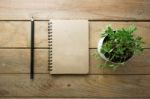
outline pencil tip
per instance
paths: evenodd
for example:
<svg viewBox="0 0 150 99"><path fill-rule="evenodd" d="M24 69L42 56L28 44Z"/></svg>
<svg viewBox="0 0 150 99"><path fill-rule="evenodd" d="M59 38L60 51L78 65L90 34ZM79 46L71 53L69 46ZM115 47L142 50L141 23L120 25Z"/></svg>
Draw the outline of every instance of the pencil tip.
<svg viewBox="0 0 150 99"><path fill-rule="evenodd" d="M32 15L31 20L32 22L34 20Z"/></svg>

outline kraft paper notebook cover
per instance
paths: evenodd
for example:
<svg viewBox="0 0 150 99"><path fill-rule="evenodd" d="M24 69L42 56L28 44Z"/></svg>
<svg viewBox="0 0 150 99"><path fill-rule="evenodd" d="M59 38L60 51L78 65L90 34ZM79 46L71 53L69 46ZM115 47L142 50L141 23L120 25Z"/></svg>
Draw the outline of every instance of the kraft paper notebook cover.
<svg viewBox="0 0 150 99"><path fill-rule="evenodd" d="M48 24L49 24L48 28L49 50L49 66L50 74L87 74L89 71L89 28L88 21L86 20L50 20Z"/></svg>

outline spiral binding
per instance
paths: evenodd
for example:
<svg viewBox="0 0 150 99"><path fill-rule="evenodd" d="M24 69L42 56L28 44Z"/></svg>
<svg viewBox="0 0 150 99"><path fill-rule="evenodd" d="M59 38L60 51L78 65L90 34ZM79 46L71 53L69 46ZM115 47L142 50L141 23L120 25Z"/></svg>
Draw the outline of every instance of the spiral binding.
<svg viewBox="0 0 150 99"><path fill-rule="evenodd" d="M48 50L48 70L51 71L52 71L52 23L53 22L49 21L48 26L48 45L49 49Z"/></svg>

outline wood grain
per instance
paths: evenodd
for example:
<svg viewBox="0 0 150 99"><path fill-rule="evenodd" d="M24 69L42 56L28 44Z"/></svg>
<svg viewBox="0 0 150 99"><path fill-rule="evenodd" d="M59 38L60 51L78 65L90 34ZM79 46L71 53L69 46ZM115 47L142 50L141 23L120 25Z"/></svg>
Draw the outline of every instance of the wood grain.
<svg viewBox="0 0 150 99"><path fill-rule="evenodd" d="M150 55L150 51L149 49L145 49L143 53L143 54L135 56L124 65L120 67L117 71L113 71L109 69L103 69L96 66L98 64L103 64L104 62L104 60L97 60L92 56L90 56L90 74L150 74L150 70L149 72L150 66L149 67L150 62L149 59ZM18 73L29 73L30 65L30 50L28 49L0 49L0 58L1 56L0 63L0 73L3 74L9 73L13 74ZM35 73L49 73L48 70L48 50L46 49L36 49L35 52ZM97 51L96 50L96 49L91 49L90 51L90 55L91 54Z"/></svg>
<svg viewBox="0 0 150 99"><path fill-rule="evenodd" d="M30 47L31 33L31 22L29 21L0 21L0 47L3 48L14 48L21 47L25 48ZM34 22L36 23L35 26L35 47L48 47L47 33L48 25L48 21L46 22Z"/></svg>
<svg viewBox="0 0 150 99"><path fill-rule="evenodd" d="M0 73L26 73L30 73L30 49L0 49L0 58L1 56L0 63ZM38 73L48 73L48 50L46 49L38 49L36 50L35 51L35 72Z"/></svg>
<svg viewBox="0 0 150 99"><path fill-rule="evenodd" d="M6 98L5 96L5 99L33 99L30 97L22 97L20 98L21 97L15 98L10 97L12 98ZM33 98L36 99L67 99L65 98L47 98L43 97L43 98L36 97L36 98L35 97ZM100 98L88 98L89 99L116 99L116 98L113 98L111 97L112 98L108 97L110 98L106 97L108 98L104 97L106 98L102 97L98 97ZM86 98L67 98L68 99L88 99ZM137 96L136 99L146 99L148 98L139 98ZM135 99L135 98L126 98L129 99ZM117 97L117 99L122 99L123 98L119 98Z"/></svg>
<svg viewBox="0 0 150 99"><path fill-rule="evenodd" d="M50 18L65 19L81 19L100 20L149 20L150 18L150 9L149 11L150 1L148 0L108 0L110 1L102 0L55 0L8 0L1 0L0 3L0 20L28 20L33 16L36 18L34 19L45 20Z"/></svg>
<svg viewBox="0 0 150 99"><path fill-rule="evenodd" d="M150 39L149 41L150 33L150 0L0 0L0 98L11 99L54 99L66 98L89 99L149 99L150 97L150 60L149 62L150 54ZM47 69L48 67L48 63L47 56L48 58L47 39L47 24L49 19L85 19L89 20L90 26L90 45L89 49L90 57L90 71L89 75L50 75ZM96 48L99 38L99 34L104 28L107 24L111 24L115 28L127 27L130 24L135 24L139 30L134 34L137 36L142 36L145 42L144 47L149 49L144 49L144 52L140 55L136 55L131 59L124 65L120 67L116 72L106 68L104 69L96 67L96 65L104 63L103 59L99 60L93 59L95 58L90 55L94 52L96 52ZM30 68L30 21L28 20L33 16L35 20L40 20L35 22L35 48L36 46L35 55L35 80L30 80L29 70Z"/></svg>
<svg viewBox="0 0 150 99"><path fill-rule="evenodd" d="M48 74L36 74L35 76L35 80L30 80L28 74L18 74L10 75L12 74L5 75L7 74L3 75L1 73L0 80L0 95L1 97L8 96L14 97L16 96L25 97L23 96L34 97L42 96L45 97L95 97L123 97L140 97L150 97L150 83L149 85L150 80L150 76L148 75L120 75L116 76L108 75L84 75L86 76L80 75L54 75L52 76Z"/></svg>
<svg viewBox="0 0 150 99"><path fill-rule="evenodd" d="M33 98L29 97L23 97L19 98L21 97L17 98L11 98L13 97L9 98L6 98L5 96L5 99L33 99ZM106 97L108 98L104 97L106 98L102 97L98 97L100 98L88 98L89 99L116 99L116 98L113 98L111 97L112 98L108 97L110 98ZM35 98L35 96L34 99L66 99L66 98ZM88 99L86 98L67 98L68 99ZM149 98L139 98L137 96L136 99L147 99ZM128 99L135 99L135 98L125 98ZM117 99L122 99L123 98L119 98L117 97Z"/></svg>
<svg viewBox="0 0 150 99"><path fill-rule="evenodd" d="M21 97L15 98L14 97L12 98L13 97L7 98L9 97L6 98L5 96L5 99L33 99L30 97L23 97L19 98ZM66 98L48 98L46 97L47 98L43 97L43 98L36 97L33 98L36 99L66 99ZM101 97L99 98L88 98L89 99L117 99L115 98L106 98L102 97L104 98ZM88 99L86 98L68 98L67 99L72 99ZM138 99L148 99L146 98L135 98ZM134 99L132 98L126 98L129 99ZM116 98L119 99L123 99L121 98Z"/></svg>
<svg viewBox="0 0 150 99"><path fill-rule="evenodd" d="M20 98L21 97L15 98L10 97L12 98L6 98L5 96L5 99L33 99L30 97L22 97ZM89 99L117 99L116 98L109 97L100 97L98 98L87 98ZM66 99L66 98L47 98L43 97L43 98L36 97L36 98L35 97L33 98L36 99ZM134 98L139 99L147 99L149 98L145 98L141 97L143 98L135 97L133 98L124 98L127 99L136 99ZM88 99L86 98L68 98L67 99L72 99ZM118 99L123 99L119 97L120 98L117 97L117 98Z"/></svg>
<svg viewBox="0 0 150 99"><path fill-rule="evenodd" d="M30 47L30 22L26 21L0 21L0 48L5 47ZM136 36L140 36L143 37L144 43L145 41L144 47L146 48L150 48L150 38L149 40L150 34L150 22L115 22L107 21L109 22L103 21L89 21L90 25L90 48L96 48L100 33L108 24L112 24L112 25L114 29L119 28L126 27L130 25L130 24L134 24L136 25L138 29L135 33ZM48 28L48 21L36 21L35 24L35 46L39 48L43 47L47 48L48 46L47 30Z"/></svg>
<svg viewBox="0 0 150 99"><path fill-rule="evenodd" d="M25 47L30 46L30 24L29 22L17 21L0 21L0 46L3 47Z"/></svg>
<svg viewBox="0 0 150 99"><path fill-rule="evenodd" d="M48 21L42 21L44 22L40 21L35 21L35 46L38 47L48 47Z"/></svg>

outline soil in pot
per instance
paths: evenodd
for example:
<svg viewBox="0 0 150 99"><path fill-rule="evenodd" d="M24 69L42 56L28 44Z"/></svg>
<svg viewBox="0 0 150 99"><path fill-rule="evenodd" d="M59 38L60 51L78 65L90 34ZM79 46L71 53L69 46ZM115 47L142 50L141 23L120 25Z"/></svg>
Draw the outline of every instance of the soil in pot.
<svg viewBox="0 0 150 99"><path fill-rule="evenodd" d="M126 61L129 60L133 56L134 53L127 48L125 48L125 51L123 52L124 53L119 55L120 54L116 55L113 57L113 56L115 52L115 49L118 49L114 47L114 50L112 52L109 53L106 53L104 54L106 58L108 58L111 61L116 63L121 63ZM111 39L109 39L109 36L106 36L103 42L103 44L105 43ZM113 58L112 57L113 57Z"/></svg>

